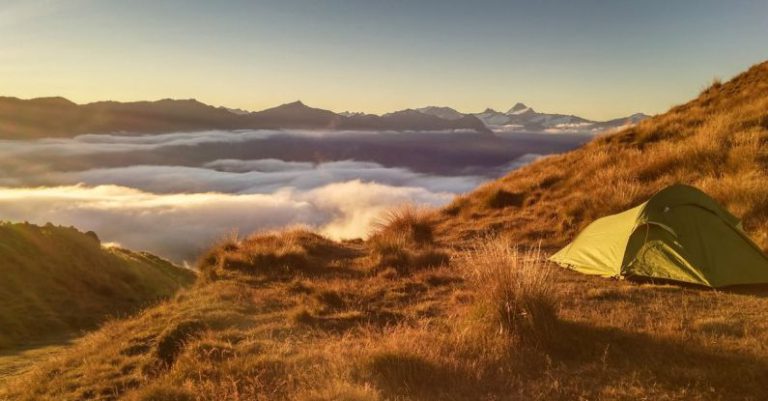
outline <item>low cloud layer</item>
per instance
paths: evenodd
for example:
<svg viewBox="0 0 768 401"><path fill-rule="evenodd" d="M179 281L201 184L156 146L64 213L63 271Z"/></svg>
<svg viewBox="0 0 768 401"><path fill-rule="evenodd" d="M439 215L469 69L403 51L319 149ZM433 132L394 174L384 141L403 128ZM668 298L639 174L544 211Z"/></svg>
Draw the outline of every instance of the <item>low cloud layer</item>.
<svg viewBox="0 0 768 401"><path fill-rule="evenodd" d="M75 155L146 150L156 150L164 147L185 146L195 146L214 143L239 143L265 139L284 132L276 130L247 130L243 131L208 131L173 133L149 135L90 134L77 136L73 138L46 138L30 141L0 140L0 155L9 156L34 154Z"/></svg>
<svg viewBox="0 0 768 401"><path fill-rule="evenodd" d="M268 139L277 136L286 136L311 138L344 137L368 137L385 135L400 136L412 134L406 131L348 131L326 130L263 130L243 130L229 131L215 130L192 132L182 132L147 135L93 134L80 135L73 138L46 138L29 141L5 140L0 140L0 156L28 155L33 154L78 155L101 153L139 151L149 151L169 147L187 146L191 147L216 143L242 143ZM457 134L455 130L448 131L426 131L421 133L432 133Z"/></svg>
<svg viewBox="0 0 768 401"><path fill-rule="evenodd" d="M199 167L143 165L113 168L98 168L79 171L29 173L23 180L38 186L0 186L0 219L5 220L63 224L97 232L104 241L116 242L128 248L146 250L180 261L192 261L199 252L217 238L233 230L244 233L299 224L310 226L334 238L364 237L375 219L387 209L403 203L438 205L448 202L455 193L469 191L481 182L482 178L475 176L446 177L415 173L405 168L388 168L372 162L342 161L315 164L306 162L289 162L273 159L249 160L226 159L209 162Z"/></svg>
<svg viewBox="0 0 768 401"><path fill-rule="evenodd" d="M230 157L247 143L256 147L266 146L270 138L289 137L287 142L273 143L274 149L299 148L309 143L295 138L324 137L312 146L327 147L326 136L364 136L382 140L375 133L278 131L215 131L144 136L85 135L70 139L45 139L30 141L0 141L0 220L23 221L72 225L82 230L93 230L106 242L115 242L130 249L147 250L174 260L190 262L217 238L233 230L243 234L297 224L308 225L334 238L366 237L373 221L389 208L405 203L411 203L437 206L449 202L455 194L470 191L492 175L527 164L537 158L538 154L526 154L506 164L483 168L459 163L439 156L453 154L455 147L431 155L437 163L454 166L455 174L417 172L407 167L390 167L378 162L347 160L322 162L281 160L274 158L239 159ZM405 159L419 162L421 151L399 145L380 154L405 152ZM333 149L361 150L364 142L345 148L346 142L333 143ZM239 145L221 148L213 158L207 152L223 143ZM460 146L461 154L476 159L471 150ZM447 145L443 140L421 144ZM239 155L249 155L253 147Z"/></svg>
<svg viewBox="0 0 768 401"><path fill-rule="evenodd" d="M438 193L415 187L398 187L352 180L322 186L306 191L287 189L268 194L231 194L217 193L155 194L121 186L103 185L93 187L81 185L34 188L0 188L0 218L17 221L28 221L39 224L50 222L96 231L104 241L115 242L132 249L147 250L180 261L190 261L215 239L233 230L244 233L298 224L309 225L332 237L343 238L365 236L374 220L390 207L407 202L431 205L444 204L451 199L452 193Z"/></svg>
<svg viewBox="0 0 768 401"><path fill-rule="evenodd" d="M466 192L484 180L476 176L460 176L448 177L415 173L405 168L388 168L372 162L342 161L316 164L297 162L290 163L267 159L263 160L222 160L209 163L202 167L140 165L127 167L91 169L83 171L45 174L38 178L38 183L47 185L58 184L70 185L81 183L92 185L119 185L157 193L201 192L248 193L271 193L284 188L291 188L304 191L337 182L343 182L357 179L368 182L373 182L394 186L421 187L434 192ZM225 167L223 171L211 169Z"/></svg>

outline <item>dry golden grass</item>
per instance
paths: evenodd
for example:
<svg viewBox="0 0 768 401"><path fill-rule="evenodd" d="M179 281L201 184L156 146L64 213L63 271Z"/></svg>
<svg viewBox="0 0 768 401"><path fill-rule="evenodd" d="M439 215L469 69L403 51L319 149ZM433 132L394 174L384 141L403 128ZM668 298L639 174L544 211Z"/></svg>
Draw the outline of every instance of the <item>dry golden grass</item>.
<svg viewBox="0 0 768 401"><path fill-rule="evenodd" d="M462 263L479 293L484 295L477 298L479 311L484 320L500 333L531 342L543 341L556 330L557 312L560 303L553 280L551 268L547 265L543 256L538 250L520 252L505 237L483 238L471 249L461 254Z"/></svg>
<svg viewBox="0 0 768 401"><path fill-rule="evenodd" d="M10 383L0 394L0 400L196 400L342 400L353 401L414 400L768 400L768 321L768 290L712 291L668 285L641 284L585 276L547 265L536 251L540 240L546 249L561 245L591 219L630 207L665 185L680 181L700 186L744 218L745 226L764 248L768 245L765 178L768 119L768 64L762 64L729 83L712 85L699 99L631 129L600 139L571 154L547 158L458 200L440 214L398 210L366 243L334 242L307 231L258 234L245 239L229 238L200 259L206 277L196 286L134 318L111 323L78 341L72 348ZM447 252L451 249L450 263L416 264L417 252Z"/></svg>
<svg viewBox="0 0 768 401"><path fill-rule="evenodd" d="M282 231L259 233L240 239L235 236L226 237L203 255L197 265L197 269L209 280L232 273L239 272L254 276L271 276L290 275L299 271L306 272L321 272L338 258L346 257L349 252L356 253L353 249L335 243L304 228L295 228Z"/></svg>
<svg viewBox="0 0 768 401"><path fill-rule="evenodd" d="M422 400L573 399L760 400L768 396L763 377L768 368L768 326L761 317L768 312L768 294L723 293L670 286L640 285L583 276L543 264L540 255L515 251L505 239L483 239L469 250L455 254L450 265L392 276L374 271L366 245L336 243L308 233L277 235L288 243L276 247L311 249L316 245L332 246L320 269L293 269L289 260L282 262L280 275L251 268L228 270L131 319L111 322L27 374L15 378L0 394L2 400L208 400ZM272 253L272 247L251 246L251 252ZM220 253L243 252L223 243Z"/></svg>
<svg viewBox="0 0 768 401"><path fill-rule="evenodd" d="M394 209L388 213L375 226L375 230L367 241L371 260L375 269L381 270L392 268L400 274L406 274L413 271L433 267L439 267L448 263L449 256L434 239L435 212L429 210L416 208L408 204Z"/></svg>
<svg viewBox="0 0 768 401"><path fill-rule="evenodd" d="M523 245L534 245L541 239L544 249L553 249L564 245L595 218L625 210L642 202L659 190L674 183L684 183L698 187L711 195L743 220L745 229L764 250L768 250L768 175L768 63L761 63L728 83L716 83L702 93L699 98L616 134L600 137L578 150L561 155L547 157L461 198L445 209L436 234L442 242L457 244L486 234L504 233Z"/></svg>
<svg viewBox="0 0 768 401"><path fill-rule="evenodd" d="M408 243L417 244L432 244L434 241L434 212L424 208L418 208L407 204L392 209L388 212L378 221L374 223L374 232L371 236L372 238L385 237L399 237Z"/></svg>
<svg viewBox="0 0 768 401"><path fill-rule="evenodd" d="M367 251L362 245L336 243L304 230L256 235L245 239L224 242L205 257L216 274L201 281L197 287L181 293L173 300L147 310L133 319L113 322L79 341L71 350L11 383L3 396L24 400L85 399L174 400L279 399L323 399L317 397L334 397L350 399L379 399L379 390L372 385L355 380L352 369L366 359L367 351L359 342L381 337L400 325L407 326L446 314L453 304L444 302L463 281L460 276L446 268L424 269L394 280L373 271ZM235 257L248 263L232 269L224 261ZM274 257L285 254L298 255L287 258ZM307 261L318 264L308 268Z"/></svg>

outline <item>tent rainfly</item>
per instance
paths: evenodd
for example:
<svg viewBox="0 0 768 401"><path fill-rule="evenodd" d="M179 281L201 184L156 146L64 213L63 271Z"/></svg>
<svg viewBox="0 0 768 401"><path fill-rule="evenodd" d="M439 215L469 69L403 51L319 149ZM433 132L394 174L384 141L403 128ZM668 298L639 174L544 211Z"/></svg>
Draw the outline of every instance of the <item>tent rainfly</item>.
<svg viewBox="0 0 768 401"><path fill-rule="evenodd" d="M643 204L621 213L601 218L588 225L571 243L549 258L554 262L582 273L612 277L633 277L668 280L696 284L711 287L768 283L768 258L744 232L738 219L702 191L688 185L673 185L660 191Z"/></svg>

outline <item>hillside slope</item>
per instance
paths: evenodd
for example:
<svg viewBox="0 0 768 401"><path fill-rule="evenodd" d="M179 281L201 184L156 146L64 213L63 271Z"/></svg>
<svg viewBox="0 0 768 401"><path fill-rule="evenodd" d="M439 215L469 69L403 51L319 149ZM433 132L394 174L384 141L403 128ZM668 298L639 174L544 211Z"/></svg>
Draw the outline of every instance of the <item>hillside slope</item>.
<svg viewBox="0 0 768 401"><path fill-rule="evenodd" d="M544 160L461 198L438 214L405 209L391 214L366 242L335 242L304 230L261 234L222 241L201 258L199 284L133 318L113 322L82 339L57 358L10 382L0 396L15 400L125 400L129 401L216 400L382 401L387 400L768 400L765 375L768 370L768 299L766 290L718 292L678 286L643 284L580 275L542 262L546 254L515 251L515 246L533 247L541 240L546 248L561 245L592 218L624 209L671 182L685 182L703 187L744 219L746 229L766 247L765 162L768 64L761 64L728 83L711 87L698 99L632 129L594 141L580 150Z"/></svg>
<svg viewBox="0 0 768 401"><path fill-rule="evenodd" d="M103 248L95 234L79 232L75 229L49 225L41 227L29 224L1 223L0 228L0 327L0 347L55 338L76 333L81 330L91 328L109 316L117 316L131 312L154 301L167 297L194 280L193 273L149 254L133 252L117 248Z"/></svg>
<svg viewBox="0 0 768 401"><path fill-rule="evenodd" d="M444 210L440 231L446 241L460 242L491 232L508 234L518 243L532 245L540 242L547 248L563 246L590 222L599 217L625 210L642 202L659 190L672 183L684 183L698 187L714 197L743 221L745 230L764 250L768 250L768 121L768 63L762 63L724 84L715 83L694 100L618 133L598 138L579 149L562 155L551 156L527 166L460 198Z"/></svg>

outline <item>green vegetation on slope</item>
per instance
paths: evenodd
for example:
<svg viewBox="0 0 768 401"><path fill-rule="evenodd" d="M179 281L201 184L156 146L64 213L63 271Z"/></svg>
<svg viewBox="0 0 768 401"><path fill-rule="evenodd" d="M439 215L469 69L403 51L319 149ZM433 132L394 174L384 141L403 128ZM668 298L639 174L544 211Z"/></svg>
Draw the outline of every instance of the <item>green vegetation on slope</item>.
<svg viewBox="0 0 768 401"><path fill-rule="evenodd" d="M130 313L154 301L170 296L180 288L194 280L194 275L191 271L174 266L170 262L149 254L133 252L117 248L104 248L94 233L80 233L77 229L47 225L42 227L23 223L16 224L2 223L0 227L0 325L0 348L69 335L84 329L92 328L107 317Z"/></svg>

